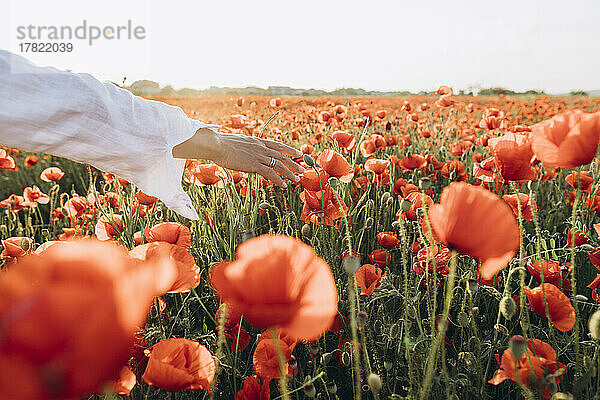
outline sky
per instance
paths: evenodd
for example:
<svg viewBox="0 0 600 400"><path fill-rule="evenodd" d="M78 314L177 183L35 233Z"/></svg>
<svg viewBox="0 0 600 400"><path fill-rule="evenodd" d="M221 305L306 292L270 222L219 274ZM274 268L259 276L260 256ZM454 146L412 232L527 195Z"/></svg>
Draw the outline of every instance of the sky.
<svg viewBox="0 0 600 400"><path fill-rule="evenodd" d="M537 89L553 93L564 93L574 90L600 90L600 0L544 1L467 1L348 1L179 1L105 0L101 2L74 0L41 1L36 5L18 0L9 0L9 12L0 16L0 47L18 53L16 27L31 24L45 25L70 24L74 27L84 19L101 27L131 21L144 27L146 35L143 40L98 41L90 46L85 41L75 42L77 48L70 54L53 53L47 54L19 53L37 64L90 73L100 79L119 81L125 76L130 83L138 79L149 79L179 89L185 87L200 89L216 86L245 87L287 86L330 90L345 87L363 88L369 90L433 90L443 84L458 89L500 86L515 90Z"/></svg>

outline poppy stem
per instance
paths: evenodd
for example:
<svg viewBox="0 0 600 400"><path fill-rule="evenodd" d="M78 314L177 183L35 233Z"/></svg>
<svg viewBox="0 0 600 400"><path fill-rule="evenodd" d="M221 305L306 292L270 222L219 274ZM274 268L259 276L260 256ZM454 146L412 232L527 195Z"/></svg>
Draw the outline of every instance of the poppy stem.
<svg viewBox="0 0 600 400"><path fill-rule="evenodd" d="M216 347L215 362L215 375L213 380L210 386L210 400L213 400L215 395L217 385L218 377L222 369L221 366L221 359L223 356L222 348L225 341L225 325L228 311L228 307L226 303L223 303L223 310L218 321L219 325L218 335Z"/></svg>
<svg viewBox="0 0 600 400"><path fill-rule="evenodd" d="M280 376L279 383L279 388L281 396L284 400L291 400L288 389L287 382L287 363L279 342L279 338L275 328L270 328L270 330L278 357L279 361Z"/></svg>
<svg viewBox="0 0 600 400"><path fill-rule="evenodd" d="M350 322L352 337L352 352L354 376L354 400L361 400L361 388L360 365L360 356L358 346L357 319L356 317L357 313L357 302L356 279L356 273L352 274L349 274L347 287L350 311Z"/></svg>
<svg viewBox="0 0 600 400"><path fill-rule="evenodd" d="M453 248L450 258L450 265L449 272L447 276L446 288L444 306L442 318L439 323L438 332L432 346L427 360L425 377L423 386L419 398L422 400L428 399L429 393L431 389L434 369L438 351L443 341L448 323L448 317L453 295L456 274L458 253Z"/></svg>
<svg viewBox="0 0 600 400"><path fill-rule="evenodd" d="M578 170L578 186L573 204L571 222L573 226L571 230L571 275L571 283L572 289L571 294L571 298L575 312L575 324L573 330L572 337L574 342L576 359L575 360L575 376L579 376L581 372L581 366L582 364L579 350L580 350L579 330L580 316L577 298L576 278L575 251L575 243L576 233L575 224L577 216L577 211L581 194L580 186L581 172Z"/></svg>

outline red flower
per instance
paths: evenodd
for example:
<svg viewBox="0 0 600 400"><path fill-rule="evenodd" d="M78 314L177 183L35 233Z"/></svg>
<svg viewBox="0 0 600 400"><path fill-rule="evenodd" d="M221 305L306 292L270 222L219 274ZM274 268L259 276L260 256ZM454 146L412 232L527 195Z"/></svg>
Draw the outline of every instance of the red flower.
<svg viewBox="0 0 600 400"><path fill-rule="evenodd" d="M268 381L262 382L261 379L256 375L254 375L249 377L244 380L242 389L236 393L236 400L269 400L271 397L270 389Z"/></svg>
<svg viewBox="0 0 600 400"><path fill-rule="evenodd" d="M387 249L391 249L397 246L400 241L395 235L394 232L380 232L377 236L378 241L381 246Z"/></svg>
<svg viewBox="0 0 600 400"><path fill-rule="evenodd" d="M369 258L371 262L380 266L383 267L387 266L391 260L391 256L389 252L387 250L383 249L378 249L373 251L369 254Z"/></svg>
<svg viewBox="0 0 600 400"><path fill-rule="evenodd" d="M568 297L557 287L550 283L544 283L544 288L546 300L552 324L559 330L565 332L571 330L575 323L575 311ZM531 305L534 312L542 317L546 317L542 285L532 289L526 286L524 290L528 300Z"/></svg>
<svg viewBox="0 0 600 400"><path fill-rule="evenodd" d="M501 198L509 205L515 216L518 216L519 212L519 206L521 211L521 215L524 220L531 221L533 220L533 211L530 205L530 201L529 196L523 193L518 193L518 202L517 199L517 194L505 195ZM535 202L533 202L536 214L537 212L537 206Z"/></svg>
<svg viewBox="0 0 600 400"><path fill-rule="evenodd" d="M489 139L488 144L493 154L495 164L499 174L506 180L512 180L519 181L536 179L536 174L531 165L533 154L532 148L527 136L517 134L509 133L501 137Z"/></svg>
<svg viewBox="0 0 600 400"><path fill-rule="evenodd" d="M316 161L330 176L338 178L341 181L347 183L351 181L354 175L354 171L352 167L342 155L332 150L324 150L319 156Z"/></svg>
<svg viewBox="0 0 600 400"><path fill-rule="evenodd" d="M373 294L374 290L380 285L381 278L386 275L382 270L374 265L370 264L365 264L358 269L356 276L357 285L361 290L360 294L369 296Z"/></svg>
<svg viewBox="0 0 600 400"><path fill-rule="evenodd" d="M60 168L56 167L50 167L43 170L40 176L41 180L45 182L52 182L60 180L64 175L64 173Z"/></svg>

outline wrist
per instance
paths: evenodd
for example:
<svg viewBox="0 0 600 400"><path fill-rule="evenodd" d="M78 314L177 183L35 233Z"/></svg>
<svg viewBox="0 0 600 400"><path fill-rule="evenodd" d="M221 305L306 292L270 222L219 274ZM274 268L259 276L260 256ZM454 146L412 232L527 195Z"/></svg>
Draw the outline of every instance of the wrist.
<svg viewBox="0 0 600 400"><path fill-rule="evenodd" d="M206 127L204 127L197 130L195 134L189 139L173 148L173 155L175 158L196 159L214 160L219 158L222 152L222 143L218 133Z"/></svg>

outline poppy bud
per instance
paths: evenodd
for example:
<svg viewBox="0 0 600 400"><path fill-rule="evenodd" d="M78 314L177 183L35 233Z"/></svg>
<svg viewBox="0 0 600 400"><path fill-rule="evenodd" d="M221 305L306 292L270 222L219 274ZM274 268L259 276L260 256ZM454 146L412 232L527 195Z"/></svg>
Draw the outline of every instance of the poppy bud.
<svg viewBox="0 0 600 400"><path fill-rule="evenodd" d="M513 335L509 340L509 347L514 356L516 361L520 360L523 355L527 349L527 344L523 336L519 335Z"/></svg>
<svg viewBox="0 0 600 400"><path fill-rule="evenodd" d="M31 240L27 238L22 238L20 242L20 246L22 250L26 251L30 250L31 246Z"/></svg>
<svg viewBox="0 0 600 400"><path fill-rule="evenodd" d="M402 200L401 205L401 210L405 212L409 210L412 204L410 201L406 200Z"/></svg>
<svg viewBox="0 0 600 400"><path fill-rule="evenodd" d="M381 197L381 202L383 203L387 202L387 201L390 197L391 196L389 192L384 192Z"/></svg>
<svg viewBox="0 0 600 400"><path fill-rule="evenodd" d="M389 335L391 339L396 339L400 333L401 327L401 326L400 322L397 322L390 327Z"/></svg>
<svg viewBox="0 0 600 400"><path fill-rule="evenodd" d="M391 225L394 230L395 228L395 230L400 228L400 222L398 220L394 220L396 221L393 221Z"/></svg>
<svg viewBox="0 0 600 400"><path fill-rule="evenodd" d="M504 334L504 335L508 336L509 332L507 328L504 325L500 324L495 324L494 327L494 329L500 333Z"/></svg>
<svg viewBox="0 0 600 400"><path fill-rule="evenodd" d="M265 202L263 202L259 204L259 208L263 210L266 210L270 208L271 207L269 203Z"/></svg>
<svg viewBox="0 0 600 400"><path fill-rule="evenodd" d="M307 238L311 238L312 236L312 232L311 228L309 224L304 224L301 229L302 236Z"/></svg>
<svg viewBox="0 0 600 400"><path fill-rule="evenodd" d="M339 179L338 179L334 177L330 177L328 181L329 185L334 189L338 187L339 183Z"/></svg>
<svg viewBox="0 0 600 400"><path fill-rule="evenodd" d="M295 370L297 367L297 360L294 358L293 358L288 361L288 365L290 369Z"/></svg>
<svg viewBox="0 0 600 400"><path fill-rule="evenodd" d="M321 358L321 361L322 365L327 365L331 359L331 353L324 353Z"/></svg>
<svg viewBox="0 0 600 400"><path fill-rule="evenodd" d="M314 398L316 394L316 389L313 383L311 382L307 383L303 386L304 393L308 398Z"/></svg>
<svg viewBox="0 0 600 400"><path fill-rule="evenodd" d="M600 340L600 310L596 310L591 316L588 322L588 327L592 338L596 340Z"/></svg>
<svg viewBox="0 0 600 400"><path fill-rule="evenodd" d="M362 311L361 311L357 313L357 322L360 327L363 327L366 323L368 319L368 315L366 312Z"/></svg>
<svg viewBox="0 0 600 400"><path fill-rule="evenodd" d="M476 317L479 313L479 307L475 306L476 307L473 307L471 311L473 316Z"/></svg>
<svg viewBox="0 0 600 400"><path fill-rule="evenodd" d="M358 257L352 256L347 256L343 258L343 265L346 272L350 275L355 274L358 270L360 267L360 261Z"/></svg>
<svg viewBox="0 0 600 400"><path fill-rule="evenodd" d="M313 157L307 154L304 154L303 156L303 160L308 166L312 168L315 167L315 161Z"/></svg>
<svg viewBox="0 0 600 400"><path fill-rule="evenodd" d="M336 394L337 392L337 386L335 382L328 382L327 385L327 390L329 394Z"/></svg>
<svg viewBox="0 0 600 400"><path fill-rule="evenodd" d="M366 203L366 208L368 209L372 209L375 205L375 201L374 203L373 199L369 199Z"/></svg>
<svg viewBox="0 0 600 400"><path fill-rule="evenodd" d="M395 200L391 197L390 196L387 200L386 204L389 208L390 207L393 205L394 201Z"/></svg>
<svg viewBox="0 0 600 400"><path fill-rule="evenodd" d="M388 371L390 371L393 367L393 361L388 359L387 358L384 362L384 368Z"/></svg>
<svg viewBox="0 0 600 400"><path fill-rule="evenodd" d="M382 383L380 377L376 374L372 373L370 373L367 379L368 385L374 395L376 395L380 392L382 387Z"/></svg>
<svg viewBox="0 0 600 400"><path fill-rule="evenodd" d="M365 229L368 230L372 228L374 220L372 217L369 217L365 222Z"/></svg>
<svg viewBox="0 0 600 400"><path fill-rule="evenodd" d="M467 326L469 322L469 318L467 314L463 311L461 311L457 316L457 321L459 326L464 327L466 327Z"/></svg>
<svg viewBox="0 0 600 400"><path fill-rule="evenodd" d="M500 310L503 316L508 320L509 320L515 315L516 311L516 305L514 300L510 297L503 297L501 301L500 302Z"/></svg>
<svg viewBox="0 0 600 400"><path fill-rule="evenodd" d="M318 343L314 342L311 342L309 345L309 350L312 355L316 355L319 353L320 349Z"/></svg>
<svg viewBox="0 0 600 400"><path fill-rule="evenodd" d="M242 233L242 242L244 242L256 236L253 230L244 230Z"/></svg>
<svg viewBox="0 0 600 400"><path fill-rule="evenodd" d="M460 352L458 355L458 359L463 362L468 366L470 366L474 364L475 362L475 358L472 353L468 352Z"/></svg>

